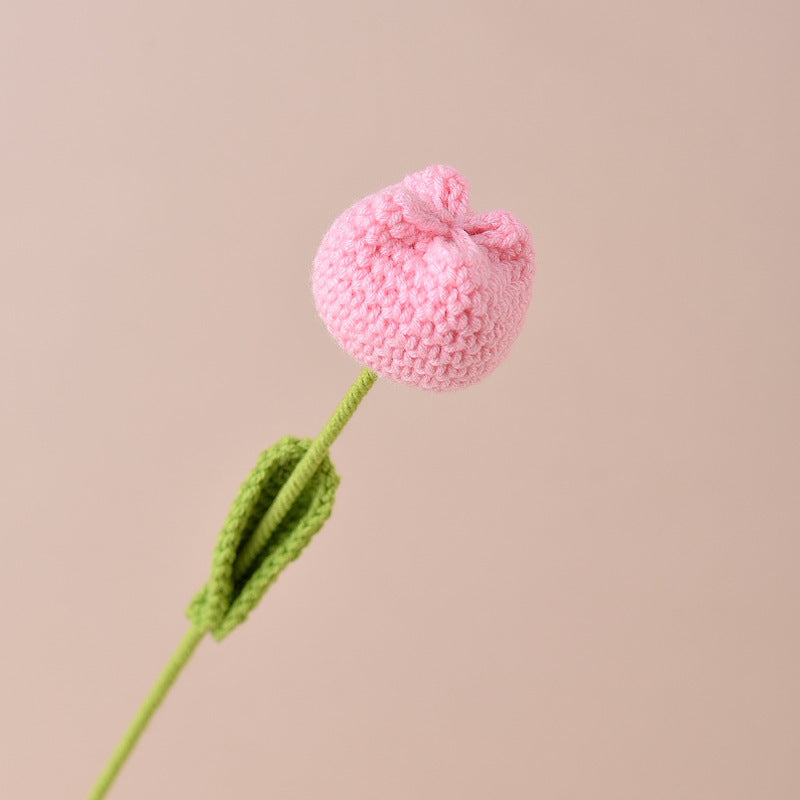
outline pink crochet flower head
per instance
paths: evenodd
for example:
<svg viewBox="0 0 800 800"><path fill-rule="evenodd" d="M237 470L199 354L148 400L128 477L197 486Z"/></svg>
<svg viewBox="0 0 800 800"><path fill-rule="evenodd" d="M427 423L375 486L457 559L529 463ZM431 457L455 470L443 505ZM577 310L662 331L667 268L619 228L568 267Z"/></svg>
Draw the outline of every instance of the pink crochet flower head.
<svg viewBox="0 0 800 800"><path fill-rule="evenodd" d="M529 230L508 211L476 213L469 206L467 181L453 168L436 164L365 198L348 208L334 223L324 237L314 261L313 292L317 308L330 333L352 356L382 376L438 392L465 387L485 378L505 357L520 332L531 297L534 271L534 253Z"/></svg>

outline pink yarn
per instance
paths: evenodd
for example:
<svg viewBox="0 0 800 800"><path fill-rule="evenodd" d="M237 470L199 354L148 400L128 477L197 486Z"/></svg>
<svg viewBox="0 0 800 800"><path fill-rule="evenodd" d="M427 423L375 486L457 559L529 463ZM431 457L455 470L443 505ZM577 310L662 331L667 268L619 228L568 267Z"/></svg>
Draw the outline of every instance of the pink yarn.
<svg viewBox="0 0 800 800"><path fill-rule="evenodd" d="M330 333L351 355L380 375L429 390L440 391L466 387L484 378L506 357L522 326L531 297L534 272L534 253L529 230L508 211L474 213L468 205L469 184L451 166L433 165L355 203L336 220L323 239L314 261L313 290L316 306Z"/></svg>

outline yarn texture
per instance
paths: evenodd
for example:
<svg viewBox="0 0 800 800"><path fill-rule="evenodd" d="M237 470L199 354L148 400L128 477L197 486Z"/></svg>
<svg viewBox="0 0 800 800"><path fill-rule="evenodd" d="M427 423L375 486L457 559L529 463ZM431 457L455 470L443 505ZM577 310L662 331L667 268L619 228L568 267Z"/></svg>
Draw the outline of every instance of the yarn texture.
<svg viewBox="0 0 800 800"><path fill-rule="evenodd" d="M331 514L336 490L340 481L327 452L271 534L266 545L253 564L239 567L240 547L247 542L284 485L312 444L312 440L286 436L262 453L233 503L216 544L209 581L193 600L186 614L198 629L209 631L219 641L245 620L286 565L298 556Z"/></svg>
<svg viewBox="0 0 800 800"><path fill-rule="evenodd" d="M89 800L103 800L165 697L207 633L220 641L246 619L284 568L298 556L330 516L340 479L330 459L329 449L379 376L374 372L364 368L352 385L316 439L285 436L261 454L234 501L217 540L209 580L192 601L186 613L192 625L154 684L105 766L89 795Z"/></svg>
<svg viewBox="0 0 800 800"><path fill-rule="evenodd" d="M470 386L490 374L508 354L521 329L531 298L535 271L534 250L529 230L510 211L475 212L469 206L469 183L452 167L436 164L357 202L340 216L325 235L314 260L312 286L316 307L331 334L352 356L382 376L427 390L444 391Z"/></svg>

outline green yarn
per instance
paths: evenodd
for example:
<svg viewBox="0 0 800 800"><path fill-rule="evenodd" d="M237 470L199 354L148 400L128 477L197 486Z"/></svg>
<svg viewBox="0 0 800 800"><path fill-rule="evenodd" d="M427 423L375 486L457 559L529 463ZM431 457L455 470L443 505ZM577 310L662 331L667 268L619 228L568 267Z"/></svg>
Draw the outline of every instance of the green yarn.
<svg viewBox="0 0 800 800"><path fill-rule="evenodd" d="M241 488L217 541L209 581L188 607L187 615L197 628L209 631L219 641L246 618L284 567L299 556L302 550L331 514L335 492L340 480L328 455L324 453L322 461L308 477L305 472L296 479L293 472L310 450L313 440L287 436L262 453L256 465ZM254 559L245 559L246 544L254 539L256 530L264 530L260 525L280 494L281 489L288 485L297 487L295 500L271 527L268 531L264 546L259 548Z"/></svg>
<svg viewBox="0 0 800 800"><path fill-rule="evenodd" d="M244 544L239 563L239 575L247 571L260 553L280 521L298 497L317 468L326 456L327 451L353 414L363 398L378 378L377 374L369 369L363 369L335 411L296 467L291 476L281 488L274 500L259 523L250 540Z"/></svg>
<svg viewBox="0 0 800 800"><path fill-rule="evenodd" d="M102 800L106 795L117 775L124 764L153 715L158 708L180 672L189 660L205 634L203 630L193 627L188 631L148 695L89 795L89 800Z"/></svg>
<svg viewBox="0 0 800 800"><path fill-rule="evenodd" d="M102 800L165 696L207 632L220 641L246 619L285 566L298 556L331 514L335 493L340 481L328 454L329 448L378 377L373 371L364 368L316 440L286 436L262 453L234 501L216 543L209 580L192 601L187 611L192 626L169 661L117 747L89 796L89 800Z"/></svg>

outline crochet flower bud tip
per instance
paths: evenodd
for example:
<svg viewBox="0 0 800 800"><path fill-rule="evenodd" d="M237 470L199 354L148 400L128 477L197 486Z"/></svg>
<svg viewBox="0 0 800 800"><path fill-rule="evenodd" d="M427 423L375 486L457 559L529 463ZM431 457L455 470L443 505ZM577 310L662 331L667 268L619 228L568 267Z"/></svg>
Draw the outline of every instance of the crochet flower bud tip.
<svg viewBox="0 0 800 800"><path fill-rule="evenodd" d="M465 179L452 167L435 164L357 202L338 217L324 237L314 260L312 283L316 306L331 335L355 358L380 375L428 390L444 391L470 386L491 373L506 356L521 329L531 299L534 274L534 251L529 230L507 210L477 213L469 207L469 188Z"/></svg>

